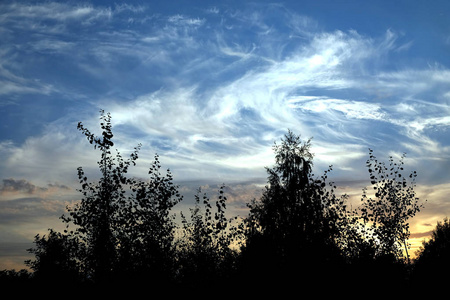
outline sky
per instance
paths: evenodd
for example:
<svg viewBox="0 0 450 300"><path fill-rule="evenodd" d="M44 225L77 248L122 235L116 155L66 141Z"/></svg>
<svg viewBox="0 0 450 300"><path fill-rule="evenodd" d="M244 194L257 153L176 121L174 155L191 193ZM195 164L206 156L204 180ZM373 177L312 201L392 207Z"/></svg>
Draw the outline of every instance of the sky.
<svg viewBox="0 0 450 300"><path fill-rule="evenodd" d="M318 176L332 164L334 168L328 179L336 182L339 193L346 193L355 204L360 201L363 188L371 184L365 163L371 148L379 159L387 162L390 155L396 159L406 152L405 170L418 172L416 193L426 207L410 221L414 249L450 211L450 93L450 1L444 1L185 1L5 1L0 4L0 269L21 268L35 234L46 234L48 228L58 229L66 206L80 199L77 167L82 166L90 179L95 180L99 154L76 128L79 121L99 135L99 109L111 113L115 146L125 157L138 143L142 144L138 162L131 175L144 178L155 153L159 155L162 166L170 169L185 198L180 209L190 207L196 188L201 187L213 198L220 184L226 184L230 211L245 216L245 204L259 197L267 178L265 168L274 165L273 145L290 129L304 139L312 138L314 170Z"/></svg>

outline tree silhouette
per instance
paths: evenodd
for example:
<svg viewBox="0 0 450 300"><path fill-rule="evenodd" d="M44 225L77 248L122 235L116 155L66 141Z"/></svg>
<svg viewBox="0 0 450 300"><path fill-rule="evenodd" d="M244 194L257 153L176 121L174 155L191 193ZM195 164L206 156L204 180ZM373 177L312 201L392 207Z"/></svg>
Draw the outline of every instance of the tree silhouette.
<svg viewBox="0 0 450 300"><path fill-rule="evenodd" d="M402 175L405 153L398 162L394 162L393 158L389 157L389 166L377 159L373 154L373 150L369 149L369 158L366 163L372 189L364 188L360 206L349 214L350 225L347 229L345 241L349 246L346 250L346 256L348 263L347 268L350 274L355 274L354 279L355 284L366 287L373 286L385 286L390 285L394 288L402 288L407 283L411 266L408 252L409 248L408 240L410 234L408 221L424 206L419 204L419 199L415 194L415 179L417 174L414 170L409 176L410 182Z"/></svg>
<svg viewBox="0 0 450 300"><path fill-rule="evenodd" d="M246 222L246 244L243 250L243 259L251 272L274 280L273 274L277 274L277 278L282 282L287 280L291 274L299 274L300 269L305 276L312 276L321 272L326 265L338 261L340 252L336 243L340 238L340 227L344 224L338 220L343 216L345 197L335 197L334 192L334 186L330 183L331 189L327 189L327 174L331 169L327 170L321 178L313 178L312 169L312 162L313 156L310 151L310 139L303 143L299 137L289 131L282 140L280 145L274 144L275 158L275 166L271 168L266 168L268 173L268 183L259 202L255 200L249 204L250 212Z"/></svg>
<svg viewBox="0 0 450 300"><path fill-rule="evenodd" d="M415 261L414 276L414 282L421 284L426 284L439 287L443 287L443 285L448 283L448 270L450 267L450 222L448 218L445 218L442 222L438 222L428 241L424 240L421 247L416 254L417 256Z"/></svg>
<svg viewBox="0 0 450 300"><path fill-rule="evenodd" d="M118 224L122 224L123 208L121 204L125 202L125 191L123 185L134 183L125 176L130 165L135 164L140 146L136 147L129 160L124 160L118 152L116 157L112 156L111 148L114 144L112 140L112 135L111 115L100 111L101 128L103 132L101 137L97 137L79 122L77 127L87 138L90 143L101 151L101 159L97 162L102 175L98 183L89 183L82 167L78 167L78 177L82 186L80 191L83 195L81 202L72 207L68 208L69 216L62 216L63 221L68 225L72 223L77 226L75 231L70 231L80 240L79 245L84 248L79 254L84 267L84 271L97 282L107 281L112 272L116 257L116 250L117 242L114 230Z"/></svg>
<svg viewBox="0 0 450 300"><path fill-rule="evenodd" d="M369 158L366 163L370 177L371 183L375 192L374 198L368 196L367 189L363 190L362 204L360 208L362 218L364 225L364 230L369 230L370 234L371 244L378 249L373 254L377 257L391 258L396 261L406 258L409 263L409 246L407 242L410 235L408 220L413 217L424 206L419 203L419 199L415 194L415 179L418 174L414 170L409 176L410 182L402 175L405 155L404 153L398 163L394 161L392 157L389 158L389 166L378 160L373 154L373 150L369 149Z"/></svg>
<svg viewBox="0 0 450 300"><path fill-rule="evenodd" d="M183 199L178 192L169 169L164 176L160 171L161 166L157 155L149 170L150 180L144 181L126 176L129 167L136 164L140 144L136 147L127 160L123 159L117 150L115 157L112 153L112 133L111 116L100 111L102 135L98 138L79 122L78 128L87 138L90 143L101 152L101 159L97 162L102 175L98 182L89 182L84 170L79 166L78 173L83 197L79 203L72 207L68 207L69 215L61 216L67 226L65 233L68 239L74 240L78 248L71 253L73 259L79 261L81 271L85 278L90 278L97 283L105 283L117 278L138 280L146 276L157 278L161 280L168 279L164 275L172 271L173 241L175 229L174 216L170 214L171 208ZM43 264L33 264L40 270ZM75 229L69 231L69 225L74 225ZM48 246L45 251L50 252Z"/></svg>
<svg viewBox="0 0 450 300"><path fill-rule="evenodd" d="M122 205L123 212L122 217L116 226L116 234L118 242L118 255L117 272L122 274L122 279L134 281L151 279L162 284L171 281L175 270L174 261L176 255L174 241L176 228L175 215L170 213L171 209L184 198L178 192L177 186L173 183L173 177L169 169L164 176L160 173L161 165L157 154L149 170L149 181L133 180L130 186L131 194Z"/></svg>

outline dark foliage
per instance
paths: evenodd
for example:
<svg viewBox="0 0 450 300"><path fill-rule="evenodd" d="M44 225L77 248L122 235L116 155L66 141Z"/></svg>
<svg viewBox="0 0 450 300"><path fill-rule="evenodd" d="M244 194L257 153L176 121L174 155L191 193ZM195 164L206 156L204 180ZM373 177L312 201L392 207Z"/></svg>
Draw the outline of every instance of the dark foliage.
<svg viewBox="0 0 450 300"><path fill-rule="evenodd" d="M14 270L1 270L0 273L0 282L4 288L13 286L12 287L16 288L22 286L24 286L30 284L32 278L32 274L28 271L24 269L18 271Z"/></svg>
<svg viewBox="0 0 450 300"><path fill-rule="evenodd" d="M195 196L195 207L190 209L190 218L185 217L182 213L182 234L177 244L177 254L178 264L177 281L185 286L192 288L199 289L207 287L217 286L224 281L230 282L238 272L237 261L238 253L237 248L242 232L242 228L238 225L234 224L237 217L230 219L226 218L226 197L224 194L224 186L220 186L219 192L214 209L209 198L205 193L201 198L201 188Z"/></svg>
<svg viewBox="0 0 450 300"><path fill-rule="evenodd" d="M82 200L61 217L67 228L63 233L50 230L47 236L35 236L35 247L29 250L36 258L25 263L35 272L3 271L0 275L2 282L53 284L64 287L91 288L110 291L151 289L155 291L175 287L192 291L221 291L225 285L253 287L257 289L310 290L319 285L337 289L350 285L367 288L372 287L392 289L394 285L405 288L411 278L417 279L430 270L427 266L448 263L448 220L438 226L432 240L425 244L418 260L414 265L409 262L408 248L409 221L421 209L414 191L416 172L411 173L409 183L402 174L404 155L398 163L391 158L388 166L377 160L370 149L367 166L373 191L364 189L360 207L354 209L348 208L346 195L336 195L336 185L328 180L332 166L318 177L313 174L313 155L310 151L311 140L303 141L289 130L280 144L274 144L275 165L267 169L267 184L260 199L254 199L248 203L249 213L244 219L227 216L225 186L219 188L214 202L199 189L189 216L181 215L181 224L175 223L175 216L171 211L182 199L169 169L162 175L158 154L150 166L147 181L127 176L129 168L136 164L141 145L135 147L127 160L117 151L113 151L111 116L100 111L102 135L96 136L79 122L78 128L101 155L98 164L101 175L99 181L89 181L82 167L78 168Z"/></svg>
<svg viewBox="0 0 450 300"><path fill-rule="evenodd" d="M410 234L408 220L413 217L424 206L419 204L419 200L415 195L414 189L415 185L416 171L409 175L410 182L402 175L405 153L397 164L390 156L388 167L383 162L379 162L370 149L367 164L371 182L375 193L373 198L367 196L367 190L364 190L360 209L365 228L369 228L371 238L370 242L375 249L374 256L387 258L388 257L395 261L406 258L409 262L408 244L407 243ZM373 239L377 239L376 243Z"/></svg>
<svg viewBox="0 0 450 300"><path fill-rule="evenodd" d="M330 267L341 263L340 251L336 242L340 239L341 213L343 206L343 199L335 196L333 186L328 191L326 180L328 171L320 178L314 178L311 173L313 156L310 152L310 141L302 143L299 137L289 131L282 143L274 146L276 164L274 168L266 168L269 175L267 185L260 201L254 201L249 205L250 214L246 221L246 244L242 251L242 259L249 276L260 281L268 280L268 284L273 282L272 274L278 274L277 279L281 285L291 280L305 283L307 278L315 278L321 274L332 271ZM298 278L300 274L306 278Z"/></svg>
<svg viewBox="0 0 450 300"><path fill-rule="evenodd" d="M413 276L414 282L418 284L433 285L443 289L448 284L450 277L448 271L450 268L450 222L448 218L445 218L442 222L438 222L432 233L431 237L428 241L424 241L417 254Z"/></svg>
<svg viewBox="0 0 450 300"><path fill-rule="evenodd" d="M35 255L35 261L28 260L25 262L34 272L33 276L36 281L43 282L52 282L56 284L62 284L66 282L76 282L80 280L80 266L74 254L77 253L78 243L69 236L50 230L48 236L41 237L37 234L34 241L36 248L32 248L27 251Z"/></svg>
<svg viewBox="0 0 450 300"><path fill-rule="evenodd" d="M97 137L79 122L78 128L87 138L90 143L101 152L101 159L98 163L101 174L99 182L89 182L82 168L78 168L78 176L82 187L80 191L83 197L77 205L68 208L69 215L62 216L63 221L67 224L67 229L61 239L71 241L70 248L65 250L71 252L71 259L76 261L77 271L83 280L102 285L114 282L129 283L150 280L157 285L172 279L174 268L174 239L175 227L174 216L169 212L182 198L173 182L170 170L164 175L160 172L161 167L158 155L155 155L155 159L149 169L149 181L127 177L129 167L136 165L140 144L136 147L126 161L117 150L113 156L111 116L101 111L101 118L102 137ZM36 240L37 249L47 250L42 241Z"/></svg>

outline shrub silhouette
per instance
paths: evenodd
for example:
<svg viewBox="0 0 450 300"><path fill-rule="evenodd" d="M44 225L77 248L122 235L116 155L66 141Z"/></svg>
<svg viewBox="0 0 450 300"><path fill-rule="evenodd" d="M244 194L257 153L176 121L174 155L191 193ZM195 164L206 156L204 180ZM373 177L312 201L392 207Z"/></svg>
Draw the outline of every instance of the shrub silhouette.
<svg viewBox="0 0 450 300"><path fill-rule="evenodd" d="M182 214L182 235L177 244L178 254L178 281L191 288L198 289L210 288L218 285L224 281L230 282L237 272L237 266L238 250L233 245L239 241L242 229L239 224L235 224L236 217L229 219L226 216L226 197L224 193L225 186L220 186L219 193L215 205L215 213L210 198L205 194L201 195L200 187L195 197L195 203L194 207L190 209L190 219Z"/></svg>
<svg viewBox="0 0 450 300"><path fill-rule="evenodd" d="M36 259L35 261L28 260L25 262L34 272L34 278L40 282L52 282L56 284L60 284L74 282L79 282L80 266L74 254L77 253L78 245L70 236L62 234L51 229L50 228L48 236L39 237L41 235L36 235L34 241L36 248L32 248L27 251L34 254Z"/></svg>
<svg viewBox="0 0 450 300"><path fill-rule="evenodd" d="M32 274L28 270L24 269L17 271L13 269L11 270L5 270L0 270L0 283L2 287L2 291L5 293L10 292L17 292L17 290L24 287L28 287L32 285Z"/></svg>

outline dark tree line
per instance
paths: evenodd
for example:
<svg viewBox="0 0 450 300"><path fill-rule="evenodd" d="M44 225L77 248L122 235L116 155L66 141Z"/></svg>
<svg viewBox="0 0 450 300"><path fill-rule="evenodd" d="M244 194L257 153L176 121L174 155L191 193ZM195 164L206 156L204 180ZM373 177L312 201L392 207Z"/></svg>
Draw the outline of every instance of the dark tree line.
<svg viewBox="0 0 450 300"><path fill-rule="evenodd" d="M98 181L90 182L82 168L77 169L83 198L60 218L66 225L64 232L49 231L47 235L35 237L35 247L29 250L36 258L25 262L34 272L28 276L33 282L85 286L130 286L144 284L156 288L183 287L201 290L229 283L244 283L277 286L307 286L312 283L337 286L350 282L363 286L396 284L405 285L422 276L411 271L417 263L417 270L428 270L426 266L439 263L444 257L448 262L449 254L437 246L442 240L449 241L448 220L438 226L433 239L424 245L416 264L410 262L408 250L409 221L422 207L414 192L416 171L405 177L403 173L404 155L398 163L390 157L388 165L378 160L370 149L367 164L371 188L363 190L360 207L349 208L347 195L337 196L335 184L327 179L332 167L319 176L312 175L313 163L310 140L303 141L290 130L279 144L274 144L275 166L267 169L268 179L261 198L248 202L249 213L245 218L227 217L224 186L220 187L214 201L199 189L188 215L181 214L181 224L176 223L172 208L183 200L169 170L162 172L157 154L150 167L147 181L127 176L129 168L135 165L141 145L137 145L127 159L113 149L111 116L101 111L101 136L96 136L80 122L78 128L101 155L98 164L101 176ZM1 277L23 282L28 278L25 274L4 271Z"/></svg>

